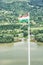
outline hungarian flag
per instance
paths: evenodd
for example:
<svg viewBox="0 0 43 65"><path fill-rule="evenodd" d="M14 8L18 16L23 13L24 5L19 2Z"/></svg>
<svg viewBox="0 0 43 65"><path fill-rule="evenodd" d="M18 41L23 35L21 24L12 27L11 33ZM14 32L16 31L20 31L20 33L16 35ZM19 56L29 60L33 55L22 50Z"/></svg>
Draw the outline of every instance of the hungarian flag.
<svg viewBox="0 0 43 65"><path fill-rule="evenodd" d="M29 20L29 14L27 14L25 15L19 16L18 18L19 22L28 22Z"/></svg>

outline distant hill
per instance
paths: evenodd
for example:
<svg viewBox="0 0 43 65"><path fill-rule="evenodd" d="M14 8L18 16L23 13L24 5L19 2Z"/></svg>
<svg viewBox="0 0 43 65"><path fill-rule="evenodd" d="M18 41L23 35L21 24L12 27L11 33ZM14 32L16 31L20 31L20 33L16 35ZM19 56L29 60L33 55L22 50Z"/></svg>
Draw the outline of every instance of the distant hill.
<svg viewBox="0 0 43 65"><path fill-rule="evenodd" d="M36 0L24 1L15 1L8 3L9 2L5 3L7 2L3 2L3 0L0 0L0 14L1 12L0 17L0 22L3 21L1 22L6 21L12 22L13 21L14 22L16 18L17 17L21 14L24 14L29 12L30 14L30 19L39 24L40 22L42 25L43 21L43 0ZM6 12L7 12L7 13L6 14Z"/></svg>
<svg viewBox="0 0 43 65"><path fill-rule="evenodd" d="M35 6L36 5L43 6L43 0L30 0L30 3Z"/></svg>

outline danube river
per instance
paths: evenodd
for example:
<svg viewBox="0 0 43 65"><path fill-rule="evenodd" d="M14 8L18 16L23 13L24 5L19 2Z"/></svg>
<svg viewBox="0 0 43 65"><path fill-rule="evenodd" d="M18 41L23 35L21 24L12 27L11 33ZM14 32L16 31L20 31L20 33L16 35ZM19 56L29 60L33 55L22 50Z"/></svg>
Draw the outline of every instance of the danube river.
<svg viewBox="0 0 43 65"><path fill-rule="evenodd" d="M26 42L16 42L18 43L14 43L10 44L12 43L8 44L0 44L0 65L28 65L28 43Z"/></svg>
<svg viewBox="0 0 43 65"><path fill-rule="evenodd" d="M30 45L30 49L31 47L30 51L31 55L30 53L30 65L43 65L43 43L39 43L35 42L37 43L31 42Z"/></svg>
<svg viewBox="0 0 43 65"><path fill-rule="evenodd" d="M28 65L28 44L30 43L24 42L19 42L15 43L5 44L0 44L0 65ZM43 43L39 43L31 42L30 45L30 53L31 51L30 56L30 65L43 65Z"/></svg>

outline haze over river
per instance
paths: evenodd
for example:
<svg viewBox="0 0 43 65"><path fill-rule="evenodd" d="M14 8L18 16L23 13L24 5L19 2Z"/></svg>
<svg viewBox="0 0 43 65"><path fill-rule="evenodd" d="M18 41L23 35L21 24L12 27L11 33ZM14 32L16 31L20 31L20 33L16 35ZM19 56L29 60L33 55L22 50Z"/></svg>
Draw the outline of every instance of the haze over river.
<svg viewBox="0 0 43 65"><path fill-rule="evenodd" d="M0 65L28 65L28 43L26 42L18 42L16 43L11 44L10 42L10 44L6 46L6 44L0 44ZM3 45L4 45L4 46L3 47Z"/></svg>

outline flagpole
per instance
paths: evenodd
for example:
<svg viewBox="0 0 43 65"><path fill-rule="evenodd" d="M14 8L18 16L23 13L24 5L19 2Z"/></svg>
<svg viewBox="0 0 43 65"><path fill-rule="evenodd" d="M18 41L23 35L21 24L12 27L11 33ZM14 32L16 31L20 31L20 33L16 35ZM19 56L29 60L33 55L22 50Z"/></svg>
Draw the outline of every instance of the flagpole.
<svg viewBox="0 0 43 65"><path fill-rule="evenodd" d="M24 18L24 16L18 18L19 20L26 19L27 18L28 20L28 65L30 65L30 17L28 12L28 16L29 17Z"/></svg>
<svg viewBox="0 0 43 65"><path fill-rule="evenodd" d="M28 65L30 65L30 17L28 12L29 19L28 17Z"/></svg>

